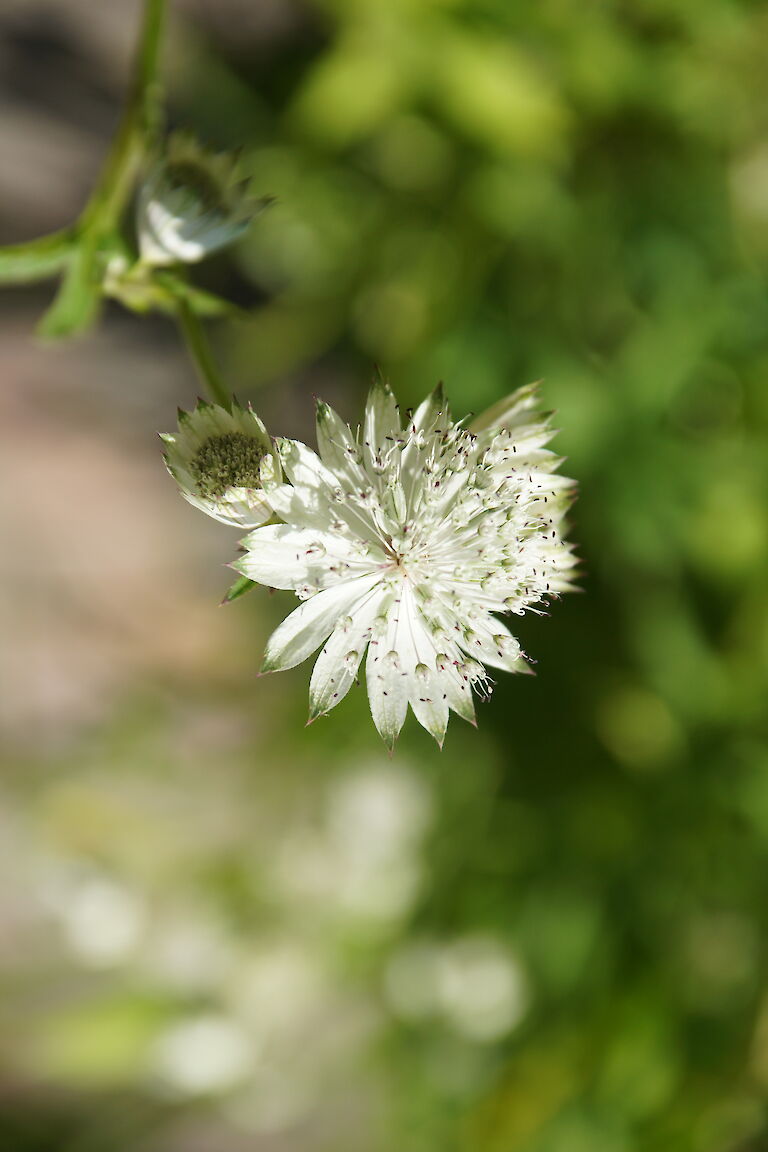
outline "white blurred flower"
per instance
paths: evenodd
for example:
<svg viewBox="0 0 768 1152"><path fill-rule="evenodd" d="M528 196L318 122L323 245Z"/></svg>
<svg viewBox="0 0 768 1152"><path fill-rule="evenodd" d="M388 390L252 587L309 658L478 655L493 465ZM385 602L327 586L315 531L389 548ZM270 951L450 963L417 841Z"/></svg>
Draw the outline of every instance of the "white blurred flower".
<svg viewBox="0 0 768 1152"><path fill-rule="evenodd" d="M179 410L178 432L160 434L166 446L164 458L169 472L178 483L181 493L187 501L221 522L247 528L262 525L273 513L262 486L262 477L280 478L280 466L269 436L261 420L251 408L243 409L233 400L230 411L201 399L192 413Z"/></svg>
<svg viewBox="0 0 768 1152"><path fill-rule="evenodd" d="M518 1024L526 1012L528 999L523 972L518 961L491 937L473 936L458 940L442 952L437 969L437 998L443 1014L455 1029L473 1041L488 1042L501 1038Z"/></svg>
<svg viewBox="0 0 768 1152"><path fill-rule="evenodd" d="M262 949L243 963L236 976L234 993L238 1018L249 1022L258 1035L266 1039L282 1040L300 1033L321 1006L327 993L324 974L314 953L294 941L286 940Z"/></svg>
<svg viewBox="0 0 768 1152"><path fill-rule="evenodd" d="M431 799L427 788L415 774L404 769L375 762L366 767L348 772L332 783L328 796L322 835L300 835L285 841L275 861L275 878L282 891L333 918L349 918L371 926L390 923L408 912L418 895L423 875L419 857L422 838L431 819Z"/></svg>
<svg viewBox="0 0 768 1152"><path fill-rule="evenodd" d="M410 942L399 949L392 957L385 973L385 991L395 1013L403 1019L414 1022L441 1015L452 1028L473 1042L486 1043L500 1039L518 1024L527 1011L528 999L525 977L519 962L511 952L490 936L475 935L444 943L428 940Z"/></svg>
<svg viewBox="0 0 768 1152"><path fill-rule="evenodd" d="M236 158L228 154L210 152L192 138L177 133L169 139L165 155L153 167L139 193L137 223L140 255L143 265L156 266L196 262L238 239L247 229L254 218L269 202L269 198L257 199L248 192L247 183L238 177Z"/></svg>
<svg viewBox="0 0 768 1152"><path fill-rule="evenodd" d="M356 678L365 651L368 696L374 723L391 749L410 706L421 724L442 744L450 709L474 723L473 688L485 697L491 691L485 665L514 672L527 669L519 644L496 614L520 613L571 587L574 560L560 533L573 482L553 473L560 461L545 446L554 434L548 422L535 412L536 390L527 387L513 395L488 426L471 433L453 421L439 388L404 423L389 386L378 382L370 392L363 428L355 434L324 402L317 405L318 456L299 441L278 440L278 451L290 484L264 481L269 501L284 524L258 528L245 539L246 554L231 566L252 580L273 587L294 590L303 602L268 640L264 672L295 667L324 643L310 683L310 718L329 712L346 694Z"/></svg>
<svg viewBox="0 0 768 1152"><path fill-rule="evenodd" d="M334 919L340 916L370 924L390 922L407 913L417 897L423 870L411 851L396 857L357 857L353 859L336 845L323 839L303 835L286 840L275 862L275 881L282 895L303 905L305 914Z"/></svg>
<svg viewBox="0 0 768 1152"><path fill-rule="evenodd" d="M143 901L137 893L120 883L104 877L91 877L78 884L65 896L59 910L66 939L71 949L85 965L96 968L107 968L121 963L131 956L139 943L146 924L146 909Z"/></svg>
<svg viewBox="0 0 768 1152"><path fill-rule="evenodd" d="M411 772L387 764L373 765L340 777L332 786L328 810L328 827L332 839L352 867L391 860L403 855L418 843L427 827L431 816L431 799L423 781Z"/></svg>
<svg viewBox="0 0 768 1152"><path fill-rule="evenodd" d="M155 1044L153 1064L154 1073L163 1085L186 1095L196 1095L223 1092L244 1081L251 1072L258 1053L254 1040L231 1018L216 1014L201 1014L176 1023L161 1034Z"/></svg>
<svg viewBox="0 0 768 1152"><path fill-rule="evenodd" d="M141 967L154 981L177 992L197 993L218 987L227 977L234 963L235 943L220 923L202 914L178 912L174 909L165 909L163 915L152 927L141 955Z"/></svg>

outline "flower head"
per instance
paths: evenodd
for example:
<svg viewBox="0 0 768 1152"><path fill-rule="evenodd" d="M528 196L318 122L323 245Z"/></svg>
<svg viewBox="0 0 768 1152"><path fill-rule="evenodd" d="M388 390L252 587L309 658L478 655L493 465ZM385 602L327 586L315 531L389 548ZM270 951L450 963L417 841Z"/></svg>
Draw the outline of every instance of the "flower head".
<svg viewBox="0 0 768 1152"><path fill-rule="evenodd" d="M574 484L554 472L560 460L545 447L554 434L547 421L534 413L535 393L525 388L511 398L504 422L473 433L452 420L440 388L403 421L390 387L378 382L369 395L363 427L356 434L324 403L317 404L318 455L297 441L278 440L278 452L289 483L264 482L271 506L284 523L258 528L242 541L247 552L232 566L256 583L295 591L302 602L270 636L263 670L276 671L297 665L322 645L310 682L310 719L326 713L342 699L352 685L364 656L368 696L374 723L387 744L392 748L410 706L419 721L441 744L451 710L474 722L473 691L487 697L491 684L485 667L521 672L527 668L519 644L498 616L522 612L569 588L574 560L560 533Z"/></svg>
<svg viewBox="0 0 768 1152"><path fill-rule="evenodd" d="M178 434L160 434L167 447L164 457L168 470L176 480L185 499L219 521L240 527L251 528L264 524L273 513L263 488L263 477L273 481L281 476L280 465L264 425L250 407L243 409L233 400L231 410L200 400L192 412L179 411Z"/></svg>
<svg viewBox="0 0 768 1152"><path fill-rule="evenodd" d="M164 266L179 262L192 263L233 242L244 232L270 198L256 199L248 192L247 183L238 176L236 159L229 154L209 152L191 137L177 134L169 139L166 155L151 170L139 194L137 227L142 264L153 266Z"/></svg>

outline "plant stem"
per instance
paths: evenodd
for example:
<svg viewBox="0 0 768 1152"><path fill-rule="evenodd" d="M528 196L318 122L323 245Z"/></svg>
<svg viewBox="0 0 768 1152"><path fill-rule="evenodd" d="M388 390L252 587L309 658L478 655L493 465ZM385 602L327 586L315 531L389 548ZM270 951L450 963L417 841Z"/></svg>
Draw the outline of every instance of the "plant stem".
<svg viewBox="0 0 768 1152"><path fill-rule="evenodd" d="M120 217L131 194L139 168L146 154L153 146L161 122L162 91L159 75L159 62L167 0L144 0L142 28L134 68L131 88L117 133L97 183L76 225L76 249L72 254L57 297L42 323L41 330L44 335L54 337L73 333L85 327L95 314L100 297L97 266L100 251L118 226Z"/></svg>
<svg viewBox="0 0 768 1152"><path fill-rule="evenodd" d="M160 125L162 101L162 89L159 77L159 61L167 0L144 0L143 22L134 65L130 91L117 134L97 184L80 219L80 227L89 228L95 223L112 228L131 193L137 169L146 153L153 145Z"/></svg>
<svg viewBox="0 0 768 1152"><path fill-rule="evenodd" d="M28 242L0 248L0 284L35 282L56 274L67 264L74 245L74 237L71 229L63 229Z"/></svg>
<svg viewBox="0 0 768 1152"><path fill-rule="evenodd" d="M186 300L177 296L177 317L189 353L197 369L198 373L210 396L214 401L229 410L231 405L231 396L220 376L214 360L201 322Z"/></svg>

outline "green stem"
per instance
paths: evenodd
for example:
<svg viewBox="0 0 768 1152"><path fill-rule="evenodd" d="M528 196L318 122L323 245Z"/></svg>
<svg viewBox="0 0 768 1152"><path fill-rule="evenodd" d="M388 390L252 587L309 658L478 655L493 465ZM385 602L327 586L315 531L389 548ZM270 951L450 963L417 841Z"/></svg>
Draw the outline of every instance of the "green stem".
<svg viewBox="0 0 768 1152"><path fill-rule="evenodd" d="M214 401L229 410L231 405L231 396L220 375L214 360L201 322L187 301L177 297L177 317L187 348L202 381Z"/></svg>
<svg viewBox="0 0 768 1152"><path fill-rule="evenodd" d="M56 274L68 263L74 244L74 236L71 229L65 229L22 244L10 245L0 249L0 283L25 283L34 282Z"/></svg>
<svg viewBox="0 0 768 1152"><path fill-rule="evenodd" d="M100 295L98 261L101 251L118 227L120 217L132 192L139 169L147 152L153 147L161 123L162 92L159 76L159 62L167 0L144 0L143 21L130 92L118 131L94 190L76 225L77 247L70 260L57 297L41 325L41 334L53 337L71 334L87 326L97 310Z"/></svg>
<svg viewBox="0 0 768 1152"><path fill-rule="evenodd" d="M96 225L99 231L114 227L132 190L137 170L146 153L154 145L161 121L162 91L159 75L160 52L167 0L145 0L141 33L134 65L131 88L117 134L97 184L80 219L80 227L89 228Z"/></svg>

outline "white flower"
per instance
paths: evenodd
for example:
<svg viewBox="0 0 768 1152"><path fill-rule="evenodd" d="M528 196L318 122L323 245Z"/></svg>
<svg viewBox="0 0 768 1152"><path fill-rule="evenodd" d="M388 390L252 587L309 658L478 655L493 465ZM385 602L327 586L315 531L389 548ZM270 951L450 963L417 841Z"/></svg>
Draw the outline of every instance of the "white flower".
<svg viewBox="0 0 768 1152"><path fill-rule="evenodd" d="M248 193L247 183L238 178L235 158L225 153L217 154L207 151L192 138L177 134L169 139L166 155L152 169L139 193L137 224L141 260L144 265L165 266L179 262L190 263L196 262L236 240L268 202L269 198L258 200Z"/></svg>
<svg viewBox="0 0 768 1152"><path fill-rule="evenodd" d="M473 688L483 697L491 691L485 666L512 671L527 670L520 646L496 614L520 613L571 587L573 556L561 537L562 520L574 483L553 473L560 460L544 447L554 434L547 421L534 414L535 390L523 389L508 400L502 422L475 433L452 421L440 388L403 422L390 387L378 382L369 395L363 428L355 435L325 403L317 404L318 455L297 441L277 440L278 451L290 484L264 483L272 508L285 523L256 529L243 542L247 553L231 566L252 580L277 588L294 590L303 602L275 631L267 644L264 671L292 668L324 644L310 679L310 719L330 711L350 690L365 652L367 689L374 724L391 749L410 705L420 723L442 743L450 709L474 723Z"/></svg>
<svg viewBox="0 0 768 1152"><path fill-rule="evenodd" d="M234 400L230 411L200 399L192 412L179 411L178 434L160 434L167 447L164 457L167 468L178 484L182 494L187 501L221 522L247 528L263 525L272 515L272 509L262 487L262 477L278 481L281 476L280 464L263 423L250 407L243 409Z"/></svg>

